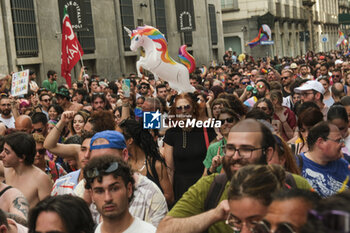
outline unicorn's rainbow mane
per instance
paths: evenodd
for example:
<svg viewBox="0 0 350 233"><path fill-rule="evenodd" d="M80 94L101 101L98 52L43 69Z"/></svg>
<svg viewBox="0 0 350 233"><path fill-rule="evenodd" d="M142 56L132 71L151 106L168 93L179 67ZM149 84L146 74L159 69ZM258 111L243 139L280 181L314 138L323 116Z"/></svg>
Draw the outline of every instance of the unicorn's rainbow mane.
<svg viewBox="0 0 350 233"><path fill-rule="evenodd" d="M161 46L161 48L156 48L158 49L156 50L161 52L161 58L163 62L172 64L176 64L176 62L168 55L167 42L164 36L160 31L153 27L149 26L140 26L133 30L131 36L131 40L137 35L144 35L146 36L155 42L159 43Z"/></svg>

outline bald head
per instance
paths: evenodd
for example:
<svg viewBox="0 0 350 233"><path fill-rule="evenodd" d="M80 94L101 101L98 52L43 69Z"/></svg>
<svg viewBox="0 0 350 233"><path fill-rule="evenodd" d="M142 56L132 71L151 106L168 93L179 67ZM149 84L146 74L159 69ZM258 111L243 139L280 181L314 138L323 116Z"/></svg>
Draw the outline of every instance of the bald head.
<svg viewBox="0 0 350 233"><path fill-rule="evenodd" d="M340 101L340 100L344 95L345 97L344 88L343 84L342 84L338 82L337 82L335 83L334 83L331 89L332 95L334 100L335 98L335 101Z"/></svg>
<svg viewBox="0 0 350 233"><path fill-rule="evenodd" d="M30 134L32 130L32 121L30 117L26 115L20 115L20 116L16 118L15 122L15 126L16 130L28 133Z"/></svg>

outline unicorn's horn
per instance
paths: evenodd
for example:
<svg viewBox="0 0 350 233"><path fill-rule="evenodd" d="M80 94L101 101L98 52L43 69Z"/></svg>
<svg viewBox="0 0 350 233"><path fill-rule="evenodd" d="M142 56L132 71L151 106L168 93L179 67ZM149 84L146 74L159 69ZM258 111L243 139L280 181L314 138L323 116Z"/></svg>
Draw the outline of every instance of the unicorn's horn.
<svg viewBox="0 0 350 233"><path fill-rule="evenodd" d="M124 29L128 34L130 38L132 33L131 30L124 26Z"/></svg>

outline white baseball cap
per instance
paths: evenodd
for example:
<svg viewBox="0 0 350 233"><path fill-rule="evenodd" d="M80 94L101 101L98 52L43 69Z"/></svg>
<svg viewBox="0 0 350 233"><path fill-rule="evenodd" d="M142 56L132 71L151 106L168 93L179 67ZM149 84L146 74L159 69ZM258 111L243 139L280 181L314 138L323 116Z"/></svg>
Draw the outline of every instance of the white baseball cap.
<svg viewBox="0 0 350 233"><path fill-rule="evenodd" d="M301 93L302 91L313 90L314 90L322 94L322 96L325 92L325 90L323 86L320 82L313 80L309 80L311 81L308 81L303 85L294 89L294 92L297 93Z"/></svg>

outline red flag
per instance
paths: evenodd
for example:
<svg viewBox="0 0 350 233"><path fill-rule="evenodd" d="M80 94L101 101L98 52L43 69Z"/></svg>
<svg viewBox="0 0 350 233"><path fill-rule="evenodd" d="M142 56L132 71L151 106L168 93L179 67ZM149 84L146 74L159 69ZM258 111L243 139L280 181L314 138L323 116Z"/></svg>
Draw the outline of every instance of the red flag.
<svg viewBox="0 0 350 233"><path fill-rule="evenodd" d="M80 59L83 55L83 51L79 42L72 28L71 22L67 13L67 9L65 7L64 12L62 27L62 41L61 64L61 76L65 78L67 83L70 88L71 86L71 71L75 65Z"/></svg>

